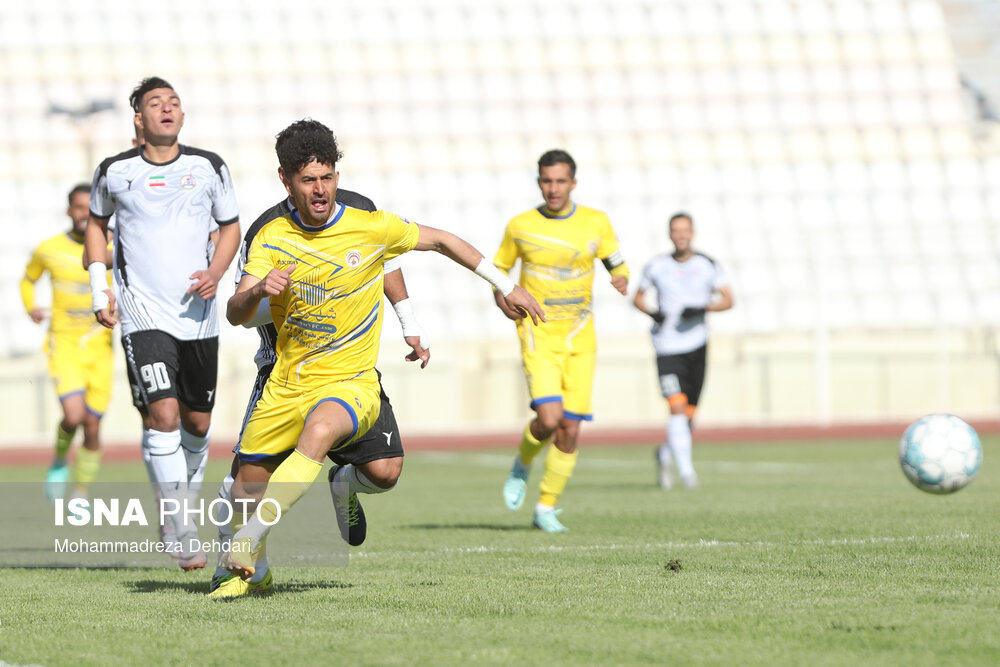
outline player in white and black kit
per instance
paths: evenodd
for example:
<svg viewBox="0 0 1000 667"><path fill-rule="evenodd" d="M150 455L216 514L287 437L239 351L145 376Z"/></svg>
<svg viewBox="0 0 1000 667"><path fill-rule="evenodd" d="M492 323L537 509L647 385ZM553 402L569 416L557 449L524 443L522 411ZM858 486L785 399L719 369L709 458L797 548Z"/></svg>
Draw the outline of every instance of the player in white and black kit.
<svg viewBox="0 0 1000 667"><path fill-rule="evenodd" d="M652 317L654 324L651 331L662 395L667 401L670 415L666 429L666 440L657 450L660 486L667 490L672 486L671 459L675 461L680 478L686 488L695 488L698 483L692 460L691 425L702 390L705 376L708 335L705 313L709 311L723 311L732 307L733 301L728 279L720 266L708 256L692 250L693 226L691 215L678 212L669 219L669 237L675 248L673 254L657 256L645 266L634 301L636 308ZM651 287L657 291L657 307L651 310L645 302L644 295Z"/></svg>
<svg viewBox="0 0 1000 667"><path fill-rule="evenodd" d="M357 497L358 493L374 494L389 491L394 487L401 473L403 452L402 441L390 401L382 390L380 416L366 434L350 445L327 454L335 465L330 469L329 478L338 524L343 538L352 546L358 546L365 541L367 526L363 509ZM429 342L413 313L397 257L384 264L384 292L397 314L405 340L413 351L405 358L410 361L421 361L421 368L426 367L430 357ZM271 317L269 298L261 301L254 319L243 326L256 326L261 341L254 359L258 368L241 429L240 438L275 364L277 332ZM271 579L266 555L255 563L255 573L247 583L219 566L213 576L210 593L223 585L246 586L249 593L265 592ZM236 279L238 283L253 239L261 228L274 219L287 215L290 211L290 201L286 198L258 217L245 233L237 264ZM367 211L375 211L376 207L370 199L353 191L337 188L336 203ZM219 497L231 504L231 493L238 462L237 454L232 469L219 488ZM232 537L231 526L218 516L220 544L228 544Z"/></svg>
<svg viewBox="0 0 1000 667"><path fill-rule="evenodd" d="M236 253L240 240L237 202L228 169L219 155L180 144L177 139L185 118L178 95L167 81L154 76L141 81L129 97L144 144L103 161L95 172L90 214L84 240L89 258L105 257L105 234L110 216L115 215L114 246L114 295L106 289L104 260L88 264L96 319L110 329L119 317L133 402L143 417L143 454L153 485L163 497L180 499L200 488L208 453L211 415L216 396L218 346L217 285ZM174 525L181 548L179 563L185 571L205 566L205 553L184 550L197 529L189 525ZM209 248L209 234L217 223L220 232L213 254Z"/></svg>

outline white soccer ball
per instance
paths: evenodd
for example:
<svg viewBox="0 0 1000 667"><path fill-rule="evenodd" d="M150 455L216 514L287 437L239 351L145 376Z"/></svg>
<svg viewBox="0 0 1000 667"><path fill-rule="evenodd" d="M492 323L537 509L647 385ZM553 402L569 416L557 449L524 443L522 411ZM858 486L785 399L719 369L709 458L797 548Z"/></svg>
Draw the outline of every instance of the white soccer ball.
<svg viewBox="0 0 1000 667"><path fill-rule="evenodd" d="M899 447L899 458L902 469L909 481L922 490L932 493L945 494L959 490L971 482L980 466L982 458L982 447L977 433L967 422L952 414L931 414L918 419L907 428L901 439Z"/></svg>

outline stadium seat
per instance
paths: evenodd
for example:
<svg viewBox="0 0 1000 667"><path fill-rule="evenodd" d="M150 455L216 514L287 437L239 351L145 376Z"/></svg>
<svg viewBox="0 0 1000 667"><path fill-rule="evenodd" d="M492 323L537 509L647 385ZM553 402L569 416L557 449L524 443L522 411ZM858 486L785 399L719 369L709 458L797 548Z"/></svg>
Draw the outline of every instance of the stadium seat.
<svg viewBox="0 0 1000 667"><path fill-rule="evenodd" d="M270 154L274 134L292 119L310 114L334 126L345 149L344 182L369 191L376 202L413 215L457 225L484 221L469 233L491 250L510 215L538 203L533 161L546 149L562 144L579 158L581 203L607 205L626 244L650 255L667 247L663 224L672 211L689 207L699 222L699 242L786 323L806 328L813 311L783 306L807 278L804 260L821 242L863 300L852 316L862 323L880 308L865 292L872 281L927 286L913 264L936 248L952 268L935 268L946 282L984 294L997 279L983 267L1000 252L990 221L1000 215L1000 196L990 190L1000 177L1000 161L985 154L969 130L969 109L956 72L956 54L943 8L930 0L775 0L757 3L599 1L553 6L538 0L472 3L458 11L446 4L374 3L349 5L337 16L318 15L304 21L266 3L218 6L164 17L159 29L176 35L179 48L150 47L139 37L152 25L146 13L107 0L93 6L13 3L0 21L1 63L8 75L0 84L0 165L6 202L49 201L23 213L32 238L10 237L13 250L22 257L43 232L61 227L62 210L52 189L91 175L91 161L127 146L130 117L123 100L139 75L168 61L186 101L190 142L220 151L233 171L242 203L255 209L280 196ZM49 103L88 97L112 97L119 108L90 120L90 146L84 146L73 122L46 114ZM29 178L54 159L74 172L37 184ZM762 316L731 313L726 326L761 329ZM300 37L318 38L335 29L338 39L321 52ZM984 296L955 312L981 319ZM935 243L931 228L944 224L951 240ZM881 269L858 267L882 252ZM94 38L103 31L121 36L112 44ZM777 262L780 269L755 268L750 261ZM913 314L914 322L931 323L931 315ZM301 62L316 65L312 72L295 71ZM556 21L562 28L554 39L547 28ZM249 89L258 93L248 104L240 97ZM463 335L477 336L475 318ZM7 214L25 207L4 203Z"/></svg>

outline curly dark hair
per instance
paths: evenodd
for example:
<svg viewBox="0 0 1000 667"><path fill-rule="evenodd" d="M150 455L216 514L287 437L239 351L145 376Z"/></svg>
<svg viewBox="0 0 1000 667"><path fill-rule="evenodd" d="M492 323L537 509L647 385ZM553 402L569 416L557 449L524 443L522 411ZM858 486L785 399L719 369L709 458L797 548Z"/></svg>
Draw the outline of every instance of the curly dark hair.
<svg viewBox="0 0 1000 667"><path fill-rule="evenodd" d="M321 122L306 118L293 123L276 136L275 148L279 163L285 174L290 177L302 168L314 161L323 164L336 165L344 154L339 150L335 134Z"/></svg>
<svg viewBox="0 0 1000 667"><path fill-rule="evenodd" d="M138 113L140 109L144 95L152 90L160 88L166 88L171 90L175 90L171 84L165 80L159 77L154 76L143 79L132 92L129 97L129 102L134 111Z"/></svg>

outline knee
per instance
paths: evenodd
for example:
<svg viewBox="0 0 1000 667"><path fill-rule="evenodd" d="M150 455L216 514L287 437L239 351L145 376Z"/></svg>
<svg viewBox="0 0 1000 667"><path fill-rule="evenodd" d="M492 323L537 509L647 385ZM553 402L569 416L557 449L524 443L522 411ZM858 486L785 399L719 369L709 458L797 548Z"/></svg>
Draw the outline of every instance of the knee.
<svg viewBox="0 0 1000 667"><path fill-rule="evenodd" d="M82 416L74 413L66 413L61 423L61 426L63 430L69 433L73 432L84 423Z"/></svg>
<svg viewBox="0 0 1000 667"><path fill-rule="evenodd" d="M176 402L166 400L162 400L153 403L149 407L148 413L144 417L144 425L149 429L164 432L170 432L178 430L180 426L180 417Z"/></svg>
<svg viewBox="0 0 1000 667"><path fill-rule="evenodd" d="M394 458L380 459L358 466L363 474L374 484L383 489L390 489L396 484L400 476L402 467L402 457L392 457Z"/></svg>
<svg viewBox="0 0 1000 667"><path fill-rule="evenodd" d="M190 413L186 415L180 414L180 425L186 432L198 438L203 438L207 436L211 426L210 417L210 413Z"/></svg>
<svg viewBox="0 0 1000 667"><path fill-rule="evenodd" d="M548 410L538 414L536 420L543 439L549 437L556 431L563 419L562 410Z"/></svg>
<svg viewBox="0 0 1000 667"><path fill-rule="evenodd" d="M688 399L686 394L680 393L672 396L667 399L669 410L672 415L686 415L688 411L689 407Z"/></svg>

